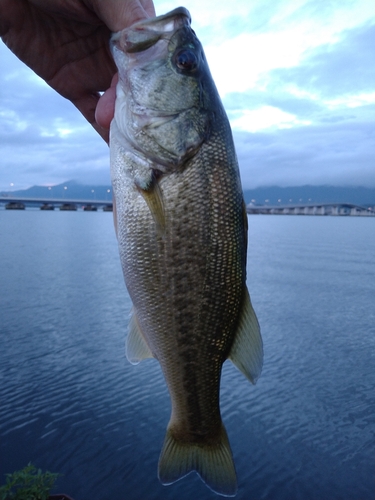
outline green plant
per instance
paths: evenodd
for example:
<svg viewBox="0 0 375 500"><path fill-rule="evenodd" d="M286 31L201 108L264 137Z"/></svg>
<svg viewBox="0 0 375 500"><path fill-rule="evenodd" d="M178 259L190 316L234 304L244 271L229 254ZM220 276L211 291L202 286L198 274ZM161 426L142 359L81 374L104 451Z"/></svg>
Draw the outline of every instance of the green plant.
<svg viewBox="0 0 375 500"><path fill-rule="evenodd" d="M47 471L43 473L43 472L30 463L26 467L11 474L6 474L6 484L0 488L0 500L47 500L49 495L50 490L53 486L59 474L53 473Z"/></svg>

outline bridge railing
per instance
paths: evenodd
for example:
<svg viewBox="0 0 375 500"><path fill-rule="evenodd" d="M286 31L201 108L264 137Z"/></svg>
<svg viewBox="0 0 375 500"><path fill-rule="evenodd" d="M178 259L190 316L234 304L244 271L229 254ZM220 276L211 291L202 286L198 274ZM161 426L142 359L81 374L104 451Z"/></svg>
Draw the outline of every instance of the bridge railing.
<svg viewBox="0 0 375 500"><path fill-rule="evenodd" d="M348 203L324 203L316 204L276 205L255 205L251 203L246 206L247 214L258 214L281 215L321 215L344 216L375 216L375 211L374 207L364 207Z"/></svg>

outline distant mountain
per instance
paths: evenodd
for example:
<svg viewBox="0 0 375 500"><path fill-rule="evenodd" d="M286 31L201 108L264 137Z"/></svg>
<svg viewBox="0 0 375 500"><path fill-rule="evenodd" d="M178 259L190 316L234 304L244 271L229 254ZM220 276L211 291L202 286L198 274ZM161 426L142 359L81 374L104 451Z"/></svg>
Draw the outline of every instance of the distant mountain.
<svg viewBox="0 0 375 500"><path fill-rule="evenodd" d="M280 187L276 186L268 187L262 187L244 191L244 196L246 204L251 203L262 205L266 204L271 205L294 203L349 203L364 206L371 206L375 205L375 188L355 187L316 186L315 186L307 185L295 187Z"/></svg>
<svg viewBox="0 0 375 500"><path fill-rule="evenodd" d="M14 191L10 192L1 192L0 195L4 196L8 195L35 198L59 198L83 200L105 200L112 201L112 186L95 185L89 186L80 184L72 180L61 184L48 187L49 186L33 186L25 190Z"/></svg>
<svg viewBox="0 0 375 500"><path fill-rule="evenodd" d="M362 206L375 206L375 188L352 187L316 186L306 185L295 187L281 187L275 186L258 188L244 191L245 202L248 204L254 199L253 204L262 205L267 204L272 205L292 203L332 203L336 202L343 203L350 203ZM2 196L9 194L33 198L42 198L47 197L73 199L89 199L106 200L110 201L112 198L112 186L94 185L90 186L80 184L75 181L69 181L61 184L49 187L43 186L34 186L25 190L0 193Z"/></svg>

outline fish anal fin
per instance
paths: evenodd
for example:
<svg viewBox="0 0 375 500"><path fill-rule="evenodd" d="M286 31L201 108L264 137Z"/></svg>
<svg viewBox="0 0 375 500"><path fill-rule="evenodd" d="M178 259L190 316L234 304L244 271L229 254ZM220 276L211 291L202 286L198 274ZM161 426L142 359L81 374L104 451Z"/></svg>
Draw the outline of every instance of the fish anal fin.
<svg viewBox="0 0 375 500"><path fill-rule="evenodd" d="M136 180L135 184L139 192L144 199L148 207L155 222L159 235L164 235L166 226L164 208L163 197L158 180L161 174L161 172L154 170L150 170L150 177L145 181Z"/></svg>
<svg viewBox="0 0 375 500"><path fill-rule="evenodd" d="M137 364L144 359L154 357L150 349L140 328L138 321L137 316L135 311L133 311L130 321L128 334L126 342L126 356L128 360L131 364Z"/></svg>
<svg viewBox="0 0 375 500"><path fill-rule="evenodd" d="M255 384L261 373L263 362L263 345L258 321L252 306L247 288L245 287L243 303L237 331L228 357L243 374L249 379L251 383Z"/></svg>
<svg viewBox="0 0 375 500"><path fill-rule="evenodd" d="M165 485L171 484L187 475L192 471L196 471L200 477L211 490L220 495L230 497L235 496L237 491L237 479L231 451L226 431L223 425L222 426L217 443L207 445L181 442L176 439L170 429L168 428L159 461L158 472L158 476L161 483Z"/></svg>

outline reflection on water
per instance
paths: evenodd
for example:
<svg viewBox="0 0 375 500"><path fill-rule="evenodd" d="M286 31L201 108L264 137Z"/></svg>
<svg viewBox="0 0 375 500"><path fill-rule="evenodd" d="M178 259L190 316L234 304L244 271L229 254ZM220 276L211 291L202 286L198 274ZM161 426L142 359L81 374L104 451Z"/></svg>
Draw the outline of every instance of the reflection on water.
<svg viewBox="0 0 375 500"><path fill-rule="evenodd" d="M124 356L124 344L130 304L123 282L111 217L104 213L5 212L0 211L1 298L0 309L1 349L0 423L1 443L1 474L21 468L31 461L41 468L63 473L57 486L78 500L201 499L218 498L193 474L168 488L160 485L156 476L158 458L170 412L169 398L157 361L147 360L136 366L129 365ZM265 362L262 376L254 388L229 362L224 365L222 383L222 414L231 442L238 474L240 499L269 500L322 499L369 500L375 497L374 415L375 411L375 310L373 301L375 289L375 231L373 219L321 217L249 216L248 284L261 326L265 347Z"/></svg>

